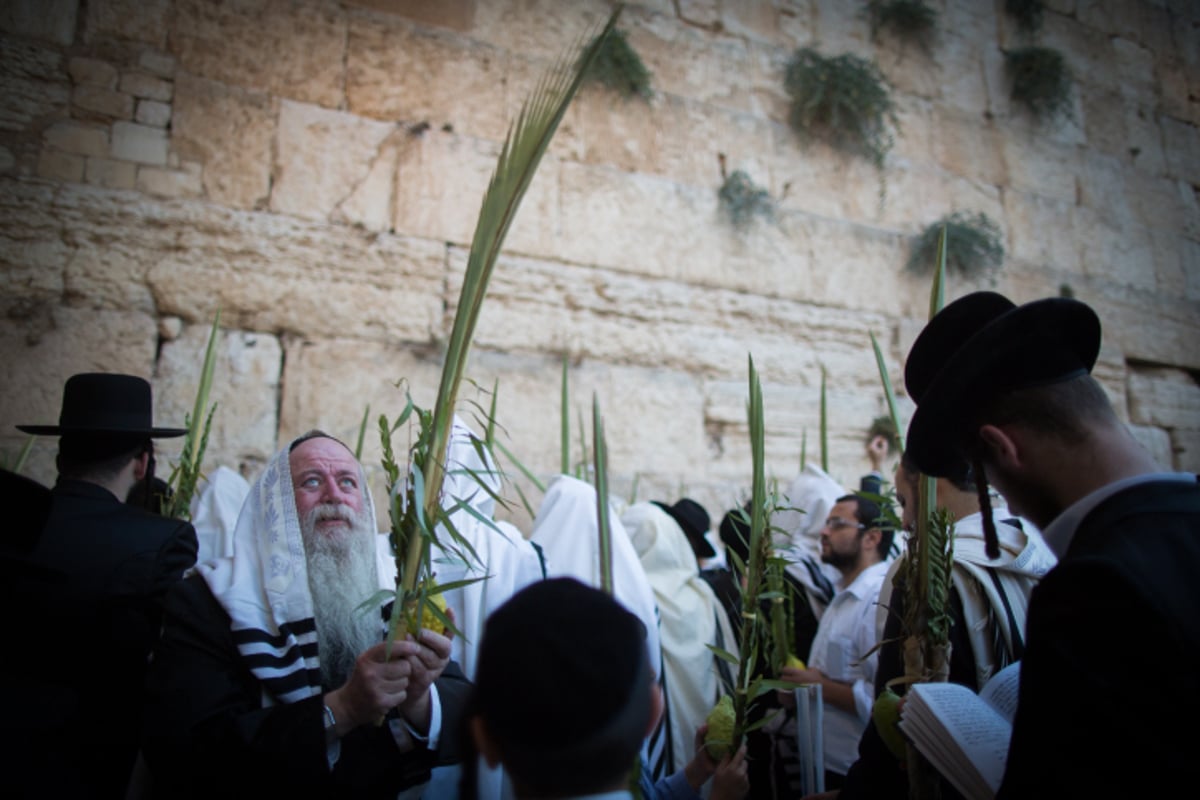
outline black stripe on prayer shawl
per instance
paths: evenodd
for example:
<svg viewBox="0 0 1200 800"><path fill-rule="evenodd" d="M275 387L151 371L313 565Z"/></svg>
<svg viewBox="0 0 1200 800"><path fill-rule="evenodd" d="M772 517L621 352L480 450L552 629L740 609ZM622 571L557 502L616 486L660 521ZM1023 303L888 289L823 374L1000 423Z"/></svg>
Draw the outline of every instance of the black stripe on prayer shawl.
<svg viewBox="0 0 1200 800"><path fill-rule="evenodd" d="M265 668L284 669L294 664L301 665L305 658L314 658L317 654L317 646L315 642L309 644L291 648L284 653L274 652L265 652L238 648L243 660L250 668Z"/></svg>
<svg viewBox="0 0 1200 800"><path fill-rule="evenodd" d="M232 633L235 644L240 645L251 643L263 643L276 649L280 649L286 646L290 637L299 638L316 632L316 623L312 617L280 624L280 631L277 635L258 628L249 628L233 629Z"/></svg>
<svg viewBox="0 0 1200 800"><path fill-rule="evenodd" d="M831 602L834 595L834 588L831 582L821 570L820 566L810 557L806 556L803 562L810 576L813 585L823 603L827 605Z"/></svg>

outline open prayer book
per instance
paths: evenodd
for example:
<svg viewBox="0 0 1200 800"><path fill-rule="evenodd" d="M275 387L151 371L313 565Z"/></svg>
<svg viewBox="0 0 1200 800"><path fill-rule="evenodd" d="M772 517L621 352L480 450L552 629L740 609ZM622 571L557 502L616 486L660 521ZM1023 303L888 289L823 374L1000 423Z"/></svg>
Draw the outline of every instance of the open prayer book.
<svg viewBox="0 0 1200 800"><path fill-rule="evenodd" d="M910 687L902 708L899 728L914 744L922 755L968 800L990 800L998 789L1005 769L1013 717L1016 712L1020 662L1015 662L993 676L978 695L967 687L953 683L917 683Z"/></svg>

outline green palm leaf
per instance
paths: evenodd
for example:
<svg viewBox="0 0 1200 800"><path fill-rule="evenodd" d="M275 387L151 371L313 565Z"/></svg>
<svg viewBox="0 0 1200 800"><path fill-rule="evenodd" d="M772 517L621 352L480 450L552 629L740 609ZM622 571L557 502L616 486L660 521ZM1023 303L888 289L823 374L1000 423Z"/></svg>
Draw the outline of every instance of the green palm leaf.
<svg viewBox="0 0 1200 800"><path fill-rule="evenodd" d="M172 490L170 500L162 511L165 516L186 520L190 518L190 503L199 481L203 456L206 449L216 405L208 406L216 360L216 343L219 331L220 311L218 307L211 327L201 374L201 380L197 392L192 413L185 419L187 430L183 442L180 460L172 472L168 482Z"/></svg>
<svg viewBox="0 0 1200 800"><path fill-rule="evenodd" d="M397 563L397 598L394 604L389 642L394 636L405 605L423 603L428 593L434 590L429 557L431 545L437 542L436 526L448 518L441 506L445 456L472 340L490 278L506 235L542 157L595 56L616 23L623 6L618 4L603 28L577 58L567 53L542 79L522 107L505 140L494 173L484 195L450 335L437 396L432 411L417 413L420 433L410 452L409 476L404 486L405 503L398 502L399 470L391 454L390 442L385 442L385 470L398 497L393 499L391 539ZM381 418L381 433L388 438L392 429Z"/></svg>
<svg viewBox="0 0 1200 800"><path fill-rule="evenodd" d="M598 398L593 394L593 443L595 484L597 503L601 588L611 595L613 591L612 541L608 511L607 456L603 422L599 409Z"/></svg>

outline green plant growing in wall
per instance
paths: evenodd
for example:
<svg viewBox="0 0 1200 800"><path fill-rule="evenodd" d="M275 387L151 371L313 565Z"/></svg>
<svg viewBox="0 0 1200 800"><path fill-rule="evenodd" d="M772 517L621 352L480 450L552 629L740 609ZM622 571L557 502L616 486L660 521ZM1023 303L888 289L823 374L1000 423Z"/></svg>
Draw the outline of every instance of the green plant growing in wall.
<svg viewBox="0 0 1200 800"><path fill-rule="evenodd" d="M928 50L936 33L937 11L921 0L870 0L866 7L866 14L870 23L872 40L876 39L881 30L889 30L900 37L920 44L924 49Z"/></svg>
<svg viewBox="0 0 1200 800"><path fill-rule="evenodd" d="M818 138L843 153L865 157L880 170L893 142L893 129L898 128L898 122L888 86L881 72L873 62L848 54L832 57L823 56L811 48L800 48L792 57L785 71L785 88L791 99L789 125L804 138Z"/></svg>
<svg viewBox="0 0 1200 800"><path fill-rule="evenodd" d="M1010 15L1014 17L1020 30L1026 33L1036 32L1041 27L1044 6L1041 0L1006 0L1005 11Z"/></svg>
<svg viewBox="0 0 1200 800"><path fill-rule="evenodd" d="M1072 75L1061 53L1054 49L1038 46L1029 46L1005 51L1006 68L1011 80L1011 100L1026 106L1038 119L1049 120L1062 115L1069 119L1074 117L1071 105Z"/></svg>
<svg viewBox="0 0 1200 800"><path fill-rule="evenodd" d="M735 227L743 228L757 215L768 219L773 218L775 209L774 202L766 190L757 186L743 170L736 170L726 177L718 192L720 204Z"/></svg>
<svg viewBox="0 0 1200 800"><path fill-rule="evenodd" d="M652 94L651 75L637 53L630 44L625 33L620 30L614 30L603 42L588 72L587 78L588 82L600 84L619 93L626 98L635 97L650 98Z"/></svg>
<svg viewBox="0 0 1200 800"><path fill-rule="evenodd" d="M906 268L916 274L927 274L938 264L936 259L942 230L946 230L946 267L968 277L976 277L1000 266L1005 256L999 226L983 213L954 212L927 226L915 239Z"/></svg>

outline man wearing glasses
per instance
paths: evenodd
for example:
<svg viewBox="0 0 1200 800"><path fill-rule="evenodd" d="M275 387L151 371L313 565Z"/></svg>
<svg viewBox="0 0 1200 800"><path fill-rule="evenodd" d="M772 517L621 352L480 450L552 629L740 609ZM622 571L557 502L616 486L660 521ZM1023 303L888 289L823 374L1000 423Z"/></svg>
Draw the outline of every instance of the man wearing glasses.
<svg viewBox="0 0 1200 800"><path fill-rule="evenodd" d="M837 499L820 534L821 560L836 568L841 575L835 596L820 620L806 669L784 668L781 679L800 684L819 684L822 688L825 776L825 790L840 788L850 765L857 759L857 744L870 717L877 660L876 605L886 573L893 532L876 503L851 493ZM795 704L791 691L779 691L779 699L786 707Z"/></svg>

